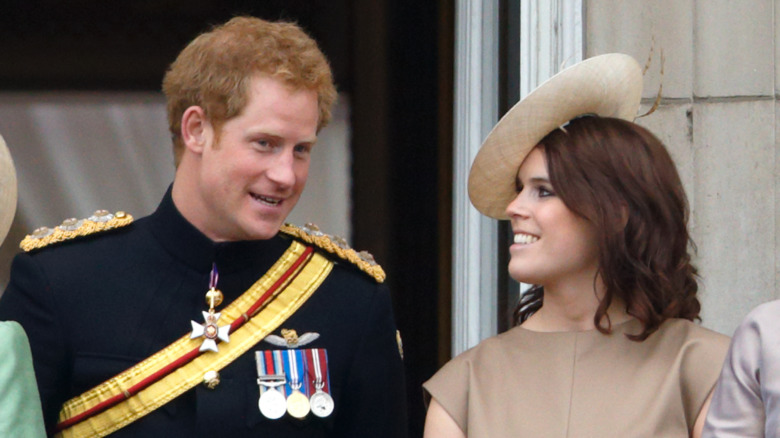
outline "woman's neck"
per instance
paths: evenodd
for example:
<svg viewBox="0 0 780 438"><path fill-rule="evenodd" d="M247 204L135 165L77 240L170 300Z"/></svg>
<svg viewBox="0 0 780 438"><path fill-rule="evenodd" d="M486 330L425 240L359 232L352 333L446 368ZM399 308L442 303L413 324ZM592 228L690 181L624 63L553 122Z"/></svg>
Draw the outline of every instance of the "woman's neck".
<svg viewBox="0 0 780 438"><path fill-rule="evenodd" d="M530 330L551 332L556 331L583 331L595 329L594 317L605 293L605 287L599 276L596 280L549 284L544 286L543 306L523 323L522 327ZM626 306L622 299L613 296L607 312L611 324L619 324L632 318L626 311Z"/></svg>

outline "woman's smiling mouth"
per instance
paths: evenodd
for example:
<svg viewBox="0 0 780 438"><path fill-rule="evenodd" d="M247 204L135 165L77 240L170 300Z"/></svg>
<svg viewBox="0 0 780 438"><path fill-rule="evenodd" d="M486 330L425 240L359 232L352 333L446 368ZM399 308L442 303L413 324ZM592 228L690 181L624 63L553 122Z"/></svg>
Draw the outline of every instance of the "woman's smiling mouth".
<svg viewBox="0 0 780 438"><path fill-rule="evenodd" d="M539 238L533 235L522 233L516 233L514 236L514 243L519 244L528 244L536 242Z"/></svg>

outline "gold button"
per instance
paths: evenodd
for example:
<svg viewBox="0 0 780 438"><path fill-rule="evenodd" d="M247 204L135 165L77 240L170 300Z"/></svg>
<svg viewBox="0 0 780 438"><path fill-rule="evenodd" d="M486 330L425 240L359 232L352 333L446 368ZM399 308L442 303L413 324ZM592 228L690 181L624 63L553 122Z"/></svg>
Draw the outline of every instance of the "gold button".
<svg viewBox="0 0 780 438"><path fill-rule="evenodd" d="M209 371L204 374L203 382L205 386L209 389L215 389L219 385L220 381L220 377L218 371Z"/></svg>
<svg viewBox="0 0 780 438"><path fill-rule="evenodd" d="M221 291L212 287L205 295L206 300L206 304L213 308L220 305L223 300L223 295Z"/></svg>

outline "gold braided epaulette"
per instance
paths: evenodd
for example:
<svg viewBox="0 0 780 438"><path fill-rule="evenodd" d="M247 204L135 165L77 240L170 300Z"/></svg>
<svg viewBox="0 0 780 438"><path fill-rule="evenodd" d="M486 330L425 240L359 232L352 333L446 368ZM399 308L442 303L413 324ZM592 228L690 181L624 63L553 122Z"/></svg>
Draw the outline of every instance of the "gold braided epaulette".
<svg viewBox="0 0 780 438"><path fill-rule="evenodd" d="M386 274L380 265L376 263L373 256L368 251L362 251L358 252L351 248L343 238L336 236L327 235L321 231L316 225L309 223L301 227L286 223L279 229L283 233L299 239L306 243L314 245L324 250L352 263L375 279L379 283L385 282Z"/></svg>
<svg viewBox="0 0 780 438"><path fill-rule="evenodd" d="M133 219L131 215L121 211L113 214L105 210L98 210L91 217L84 219L79 219L73 218L67 219L57 226L53 228L43 227L37 229L31 234L26 236L20 244L20 248L26 252L45 247L52 244L62 242L83 236L94 234L99 232L123 227L132 223Z"/></svg>

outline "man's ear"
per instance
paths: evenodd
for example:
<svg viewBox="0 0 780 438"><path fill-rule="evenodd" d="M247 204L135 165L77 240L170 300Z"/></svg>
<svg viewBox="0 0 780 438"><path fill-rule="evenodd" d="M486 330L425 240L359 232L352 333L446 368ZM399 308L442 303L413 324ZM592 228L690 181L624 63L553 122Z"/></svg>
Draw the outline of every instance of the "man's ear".
<svg viewBox="0 0 780 438"><path fill-rule="evenodd" d="M181 131L183 144L186 149L198 155L200 155L213 138L213 131L212 126L205 114L205 111L199 106L191 106L185 110L182 116Z"/></svg>

